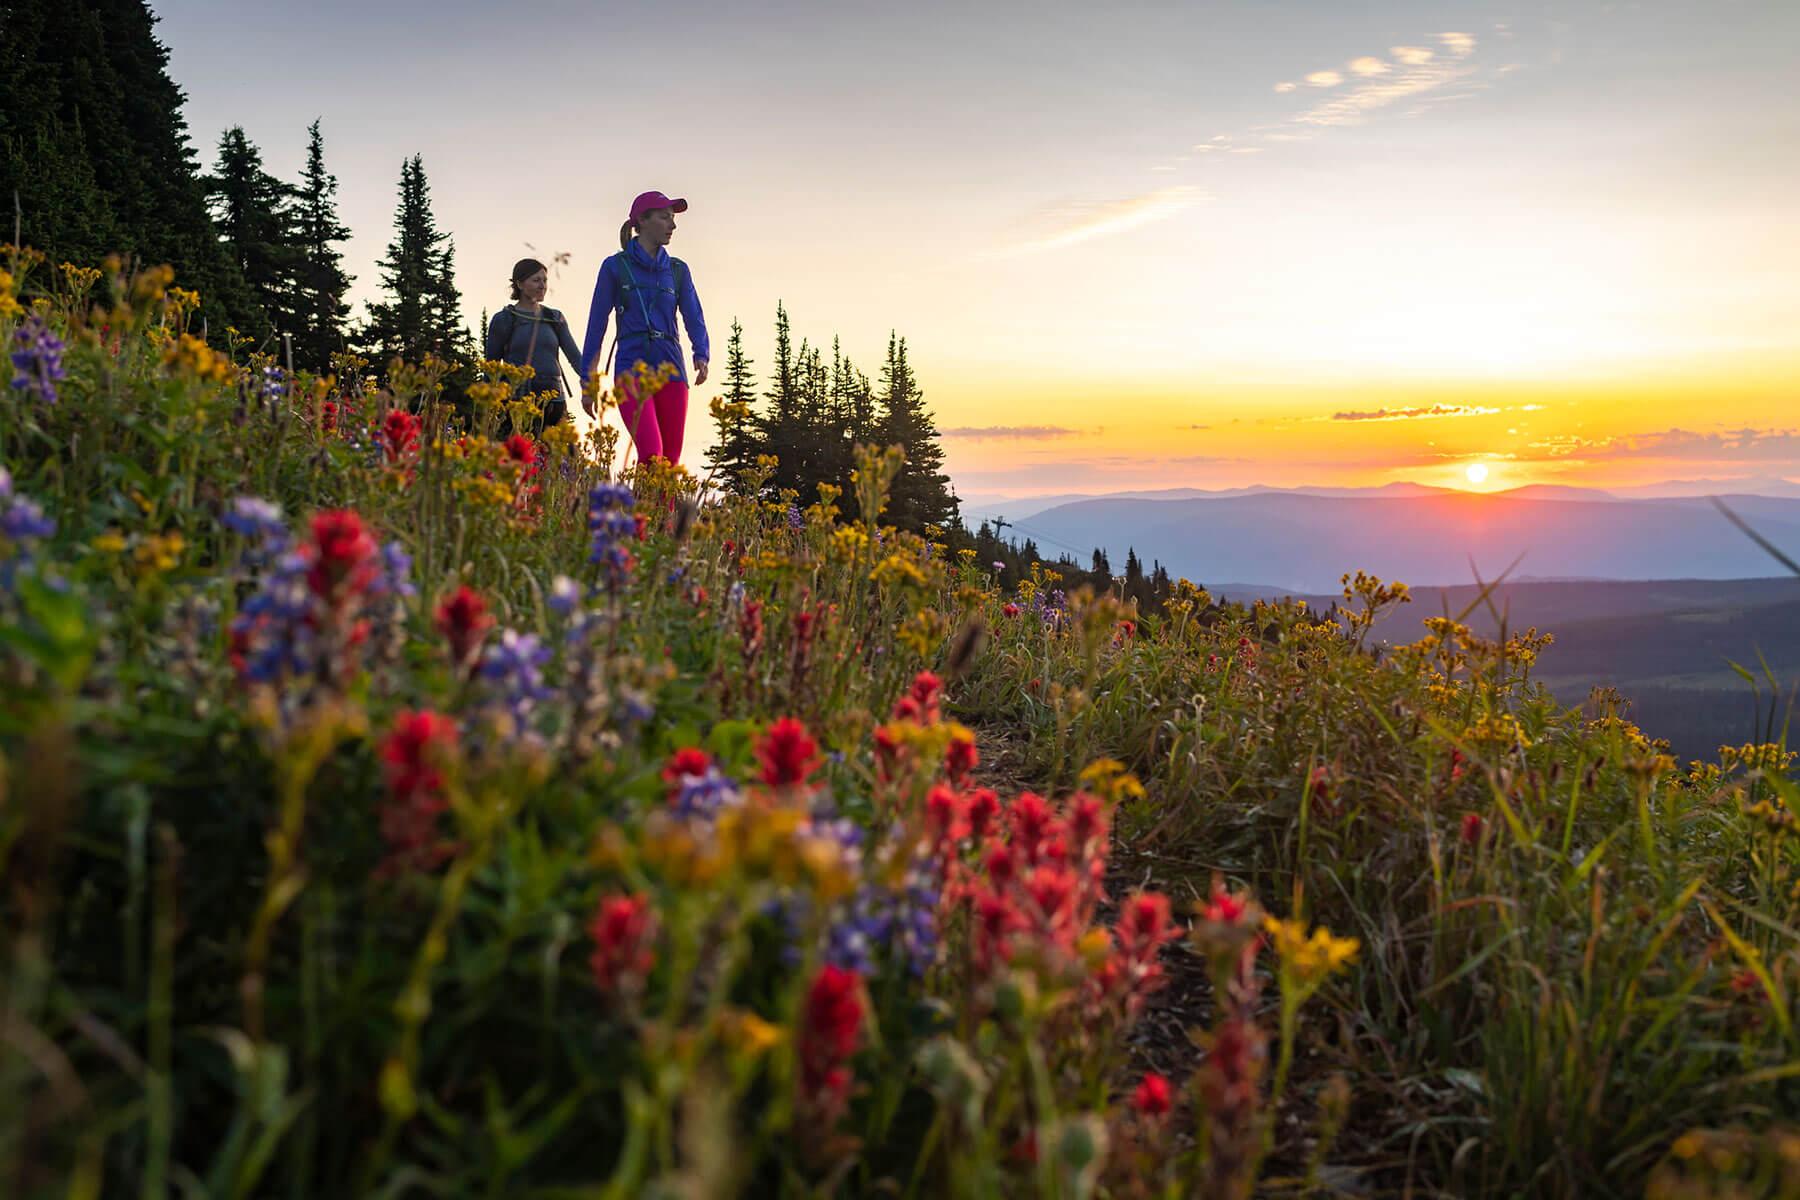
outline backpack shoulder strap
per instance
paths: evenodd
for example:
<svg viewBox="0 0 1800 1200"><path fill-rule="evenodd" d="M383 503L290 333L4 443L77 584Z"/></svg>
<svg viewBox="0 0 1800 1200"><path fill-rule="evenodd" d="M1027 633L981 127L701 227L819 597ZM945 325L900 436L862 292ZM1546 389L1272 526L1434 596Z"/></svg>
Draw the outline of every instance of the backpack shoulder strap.
<svg viewBox="0 0 1800 1200"><path fill-rule="evenodd" d="M500 341L501 356L503 358L510 345L517 328L518 320L518 312L509 304L503 308L502 313L496 315L496 320L502 315L506 316L508 320L504 335Z"/></svg>
<svg viewBox="0 0 1800 1200"><path fill-rule="evenodd" d="M671 261L675 283L677 302L682 293L689 284L691 279L687 265L683 260L671 256Z"/></svg>

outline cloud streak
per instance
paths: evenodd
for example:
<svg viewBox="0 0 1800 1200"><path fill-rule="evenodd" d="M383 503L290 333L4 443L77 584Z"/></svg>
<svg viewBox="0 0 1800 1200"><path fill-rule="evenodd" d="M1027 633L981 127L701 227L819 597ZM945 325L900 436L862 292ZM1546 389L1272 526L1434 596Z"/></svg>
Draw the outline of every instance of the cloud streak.
<svg viewBox="0 0 1800 1200"><path fill-rule="evenodd" d="M1480 416L1493 415L1500 412L1500 408L1468 405L1439 405L1391 409L1339 411L1333 414L1331 421L1360 422L1375 422L1435 418Z"/></svg>
<svg viewBox="0 0 1800 1200"><path fill-rule="evenodd" d="M1415 100L1443 91L1449 85L1470 78L1474 73L1475 38L1466 33L1448 32L1437 35L1444 54L1424 46L1396 46L1389 50L1397 66L1390 69L1378 59L1366 58L1354 60L1350 67L1358 77L1356 84L1292 118L1295 124L1318 127L1354 125L1366 121L1370 114L1402 101Z"/></svg>
<svg viewBox="0 0 1800 1200"><path fill-rule="evenodd" d="M1585 461L1648 458L1673 458L1720 462L1743 461L1776 462L1800 462L1800 431L1746 428L1712 433L1676 429L1595 439L1572 435L1531 442L1529 447L1547 460L1574 459Z"/></svg>
<svg viewBox="0 0 1800 1200"><path fill-rule="evenodd" d="M947 428L940 431L940 437L976 440L1045 440L1081 436L1085 431L1059 426L1038 425L1034 426L998 426L976 427L968 426Z"/></svg>
<svg viewBox="0 0 1800 1200"><path fill-rule="evenodd" d="M1061 211L1059 224L1043 235L1009 248L1003 254L1023 254L1064 248L1094 239L1125 232L1162 220L1198 205L1207 196L1203 189L1189 185L1178 185L1111 202L1076 206Z"/></svg>

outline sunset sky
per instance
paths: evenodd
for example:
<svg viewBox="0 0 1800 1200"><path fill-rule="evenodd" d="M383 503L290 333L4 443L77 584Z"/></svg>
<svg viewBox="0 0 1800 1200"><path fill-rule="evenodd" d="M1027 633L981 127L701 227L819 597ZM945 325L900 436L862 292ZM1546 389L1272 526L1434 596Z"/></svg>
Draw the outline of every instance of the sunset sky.
<svg viewBox="0 0 1800 1200"><path fill-rule="evenodd" d="M468 315L503 305L512 260L565 252L549 298L583 328L594 275L634 194L653 187L691 200L671 249L691 265L720 359L733 315L763 371L778 299L800 335L843 346L872 375L891 327L906 337L962 494L1319 484L1466 483L1469 463L1487 464L1486 491L1542 482L1614 487L1684 477L1800 476L1800 9L1792 0L1649 0L1639 3L1455 0L1193 0L1183 3L617 3L315 0L152 0L204 163L225 126L240 122L279 175L297 177L308 122L322 118L328 165L339 177L357 300L373 296L404 156L422 153L440 226L454 234ZM701 462L716 374L690 416L688 462Z"/></svg>

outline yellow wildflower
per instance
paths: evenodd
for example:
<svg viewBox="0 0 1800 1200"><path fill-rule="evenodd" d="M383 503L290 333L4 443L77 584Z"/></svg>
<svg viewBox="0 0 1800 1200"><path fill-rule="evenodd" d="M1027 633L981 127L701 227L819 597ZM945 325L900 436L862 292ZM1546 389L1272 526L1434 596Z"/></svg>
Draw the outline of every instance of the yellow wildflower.
<svg viewBox="0 0 1800 1200"><path fill-rule="evenodd" d="M785 1035L782 1029L751 1011L732 1008L722 1013L720 1019L720 1031L723 1041L733 1050L753 1058L758 1057L780 1043Z"/></svg>
<svg viewBox="0 0 1800 1200"><path fill-rule="evenodd" d="M185 541L179 531L166 534L152 536L139 543L134 553L134 564L137 571L142 575L159 574L172 570L179 564Z"/></svg>
<svg viewBox="0 0 1800 1200"><path fill-rule="evenodd" d="M1143 799L1146 793L1138 778L1124 767L1119 761L1111 759L1100 759L1091 763L1081 771L1079 778L1083 787L1110 802L1115 804L1127 799Z"/></svg>
<svg viewBox="0 0 1800 1200"><path fill-rule="evenodd" d="M166 348L163 355L163 364L168 373L176 376L185 375L202 381L222 384L230 382L236 371L229 359L215 351L199 338L183 333Z"/></svg>
<svg viewBox="0 0 1800 1200"><path fill-rule="evenodd" d="M1286 968L1292 971L1304 985L1314 986L1353 960L1359 949L1359 941L1353 938L1336 938L1324 927L1317 928L1309 939L1302 921L1267 917L1263 927L1270 936L1276 953Z"/></svg>
<svg viewBox="0 0 1800 1200"><path fill-rule="evenodd" d="M923 589L927 584L927 579L917 563L910 558L899 553L890 553L870 572L869 580L881 585L896 584L902 587Z"/></svg>

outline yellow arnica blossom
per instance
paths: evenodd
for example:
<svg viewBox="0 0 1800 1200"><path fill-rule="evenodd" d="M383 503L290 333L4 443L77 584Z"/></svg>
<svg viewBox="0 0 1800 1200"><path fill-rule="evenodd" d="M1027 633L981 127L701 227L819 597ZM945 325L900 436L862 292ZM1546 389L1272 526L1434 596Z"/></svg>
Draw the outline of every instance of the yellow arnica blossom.
<svg viewBox="0 0 1800 1200"><path fill-rule="evenodd" d="M731 1049L754 1058L759 1056L783 1041L783 1030L753 1012L737 1009L729 1009L720 1016L720 1032L723 1040Z"/></svg>
<svg viewBox="0 0 1800 1200"><path fill-rule="evenodd" d="M1319 927L1308 938L1303 921L1267 917L1263 927L1270 936L1277 954L1287 968L1295 973L1304 984L1316 984L1352 961L1361 946L1356 938L1335 938L1325 927Z"/></svg>
<svg viewBox="0 0 1800 1200"><path fill-rule="evenodd" d="M894 583L904 587L924 588L927 584L926 577L918 565L909 558L897 553L891 553L874 568L869 577L875 583L885 585Z"/></svg>
<svg viewBox="0 0 1800 1200"><path fill-rule="evenodd" d="M178 565L186 542L178 531L149 537L138 545L134 554L136 570L144 574L159 574L172 570Z"/></svg>
<svg viewBox="0 0 1800 1200"><path fill-rule="evenodd" d="M215 351L199 338L184 333L167 347L163 356L164 367L173 375L186 375L204 381L223 383L231 381L234 369L229 359Z"/></svg>
<svg viewBox="0 0 1800 1200"><path fill-rule="evenodd" d="M1080 781L1084 787L1110 802L1117 803L1127 799L1142 799L1145 795L1144 789L1136 776L1128 771L1121 762L1111 759L1101 759L1090 763L1080 774Z"/></svg>

